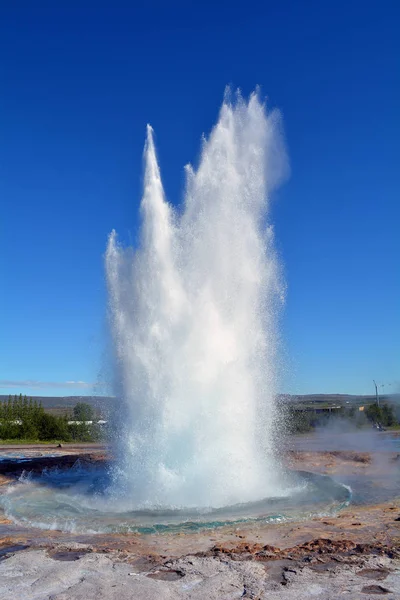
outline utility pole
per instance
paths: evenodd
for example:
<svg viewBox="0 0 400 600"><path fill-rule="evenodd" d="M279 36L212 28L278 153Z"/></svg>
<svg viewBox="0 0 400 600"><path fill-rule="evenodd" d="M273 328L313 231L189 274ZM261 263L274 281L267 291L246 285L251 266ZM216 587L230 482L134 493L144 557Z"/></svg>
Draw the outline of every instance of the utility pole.
<svg viewBox="0 0 400 600"><path fill-rule="evenodd" d="M376 399L376 403L379 408L379 400L378 387L374 379L373 382L375 387Z"/></svg>

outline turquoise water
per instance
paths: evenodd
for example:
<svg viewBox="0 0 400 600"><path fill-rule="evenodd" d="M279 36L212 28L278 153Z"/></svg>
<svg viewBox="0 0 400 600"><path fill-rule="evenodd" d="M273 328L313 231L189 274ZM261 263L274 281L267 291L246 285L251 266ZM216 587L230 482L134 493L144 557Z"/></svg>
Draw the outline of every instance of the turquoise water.
<svg viewBox="0 0 400 600"><path fill-rule="evenodd" d="M21 525L79 533L98 533L121 532L159 533L177 531L188 532L204 528L212 528L237 523L250 522L271 523L320 515L332 514L350 502L351 496L350 489L326 476L302 472L289 472L284 475L287 493L271 498L262 498L257 501L217 508L209 507L155 506L144 505L136 507L131 505L128 497L115 496L109 486L109 474L104 468L82 468L78 462L73 468L65 470L54 469L45 471L41 474L24 475L0 497L0 502L8 518Z"/></svg>

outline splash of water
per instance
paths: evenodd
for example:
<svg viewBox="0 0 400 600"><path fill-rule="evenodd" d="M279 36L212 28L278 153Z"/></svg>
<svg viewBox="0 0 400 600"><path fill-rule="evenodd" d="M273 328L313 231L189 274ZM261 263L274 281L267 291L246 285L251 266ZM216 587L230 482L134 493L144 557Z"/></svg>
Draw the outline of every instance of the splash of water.
<svg viewBox="0 0 400 600"><path fill-rule="evenodd" d="M118 395L121 399L121 418L118 448L118 464L114 484L134 506L220 506L255 500L276 494L277 488L273 442L277 364L277 315L283 292L268 213L269 195L285 173L285 157L277 112L268 113L255 92L246 103L238 94L233 102L225 98L218 120L208 140L204 140L199 167L186 166L187 184L183 207L179 211L166 201L154 144L152 127L148 126L145 150L144 192L141 205L142 220L141 243L136 250L120 247L114 230L110 235L106 256L106 268L110 302L111 321L117 368Z"/></svg>

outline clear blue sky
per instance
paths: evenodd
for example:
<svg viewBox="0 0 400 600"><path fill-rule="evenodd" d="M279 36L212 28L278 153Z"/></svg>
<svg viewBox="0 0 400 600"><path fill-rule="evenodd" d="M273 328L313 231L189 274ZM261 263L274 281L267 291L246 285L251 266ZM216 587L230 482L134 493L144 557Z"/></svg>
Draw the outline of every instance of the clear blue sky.
<svg viewBox="0 0 400 600"><path fill-rule="evenodd" d="M180 202L183 180L183 165L198 158L200 137L215 123L226 83L240 88L246 96L259 84L270 105L283 110L292 177L276 196L272 216L289 286L283 326L288 372L282 391L372 393L372 378L395 387L400 379L400 212L399 204L400 6L395 1L341 0L215 2L114 2L21 0L2 4L0 24L0 289L0 393L59 394L90 394L106 362L105 291L102 260L109 231L114 227L127 242L136 238L142 174L142 154L146 122L153 124L167 196L173 202Z"/></svg>

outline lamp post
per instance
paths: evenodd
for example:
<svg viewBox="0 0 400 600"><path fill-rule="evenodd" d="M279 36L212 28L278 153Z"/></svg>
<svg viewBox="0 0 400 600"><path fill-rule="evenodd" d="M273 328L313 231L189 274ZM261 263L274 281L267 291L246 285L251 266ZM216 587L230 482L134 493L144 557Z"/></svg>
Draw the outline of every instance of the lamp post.
<svg viewBox="0 0 400 600"><path fill-rule="evenodd" d="M373 382L375 387L376 401L377 406L379 407L379 400L378 387L374 379Z"/></svg>

